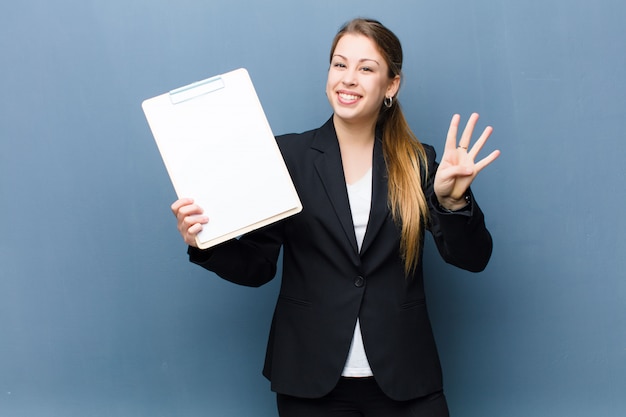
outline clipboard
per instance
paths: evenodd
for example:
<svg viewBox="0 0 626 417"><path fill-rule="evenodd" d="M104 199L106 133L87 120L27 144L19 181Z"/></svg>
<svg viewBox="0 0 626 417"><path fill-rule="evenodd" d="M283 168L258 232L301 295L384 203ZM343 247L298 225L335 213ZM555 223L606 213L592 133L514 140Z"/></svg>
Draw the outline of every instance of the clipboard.
<svg viewBox="0 0 626 417"><path fill-rule="evenodd" d="M242 68L197 82L143 101L142 108L178 198L192 197L210 219L197 236L196 241L199 248L205 249L300 212L302 206L249 75L246 69Z"/></svg>

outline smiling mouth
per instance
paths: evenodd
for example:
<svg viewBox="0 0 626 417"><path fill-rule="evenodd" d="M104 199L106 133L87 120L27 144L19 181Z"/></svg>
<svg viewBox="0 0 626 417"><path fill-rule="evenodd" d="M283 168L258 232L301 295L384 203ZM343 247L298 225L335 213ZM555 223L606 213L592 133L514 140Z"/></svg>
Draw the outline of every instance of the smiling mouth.
<svg viewBox="0 0 626 417"><path fill-rule="evenodd" d="M357 95L345 93L338 93L338 96L341 102L347 103L351 103L356 101L362 97Z"/></svg>

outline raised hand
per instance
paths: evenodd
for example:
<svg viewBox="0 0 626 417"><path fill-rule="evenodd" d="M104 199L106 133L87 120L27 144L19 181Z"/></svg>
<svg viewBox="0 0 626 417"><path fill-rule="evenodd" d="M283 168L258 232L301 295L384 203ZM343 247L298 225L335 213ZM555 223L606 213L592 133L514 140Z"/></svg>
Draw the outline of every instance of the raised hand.
<svg viewBox="0 0 626 417"><path fill-rule="evenodd" d="M457 137L460 118L458 114L453 116L448 133L443 154L434 181L434 190L440 204L445 208L451 210L456 210L466 206L465 195L467 190L479 172L496 159L500 154L499 150L494 151L484 158L475 163L477 156L494 129L491 126L487 127L473 145L470 147L472 135L479 117L478 113L472 113L457 145Z"/></svg>

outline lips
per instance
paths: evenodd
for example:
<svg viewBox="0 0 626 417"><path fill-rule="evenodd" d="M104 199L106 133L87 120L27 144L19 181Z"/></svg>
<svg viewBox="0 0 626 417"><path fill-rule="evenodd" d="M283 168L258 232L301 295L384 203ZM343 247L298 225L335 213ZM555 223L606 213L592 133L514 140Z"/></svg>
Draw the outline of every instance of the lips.
<svg viewBox="0 0 626 417"><path fill-rule="evenodd" d="M355 94L347 92L338 92L338 96L339 100L342 104L352 104L358 101L362 96Z"/></svg>

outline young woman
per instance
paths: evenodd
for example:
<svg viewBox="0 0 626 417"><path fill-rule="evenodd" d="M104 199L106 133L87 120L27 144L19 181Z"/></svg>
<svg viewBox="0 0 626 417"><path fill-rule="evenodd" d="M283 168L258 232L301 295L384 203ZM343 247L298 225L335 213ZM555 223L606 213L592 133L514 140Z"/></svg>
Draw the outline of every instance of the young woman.
<svg viewBox="0 0 626 417"><path fill-rule="evenodd" d="M468 188L477 174L499 156L498 150L476 163L475 159L493 130L488 127L471 147L470 140L479 115L472 115L457 144L458 115L453 116L440 164L436 164L434 148L420 143L408 127L396 97L401 84L402 48L396 36L376 20L356 19L343 26L332 44L326 93L334 114L320 129L276 138L304 207L302 213L207 250L195 248L195 236L210 219L191 199L179 199L172 206L181 235L188 244L190 260L228 280L241 285L260 286L275 277L280 247L284 249L282 283L271 327L264 370L277 397L280 416L447 416L448 412L442 386L441 369L426 308L422 270L422 249L425 230L431 232L443 260L469 271L483 271L491 255L492 242L481 211Z"/></svg>

